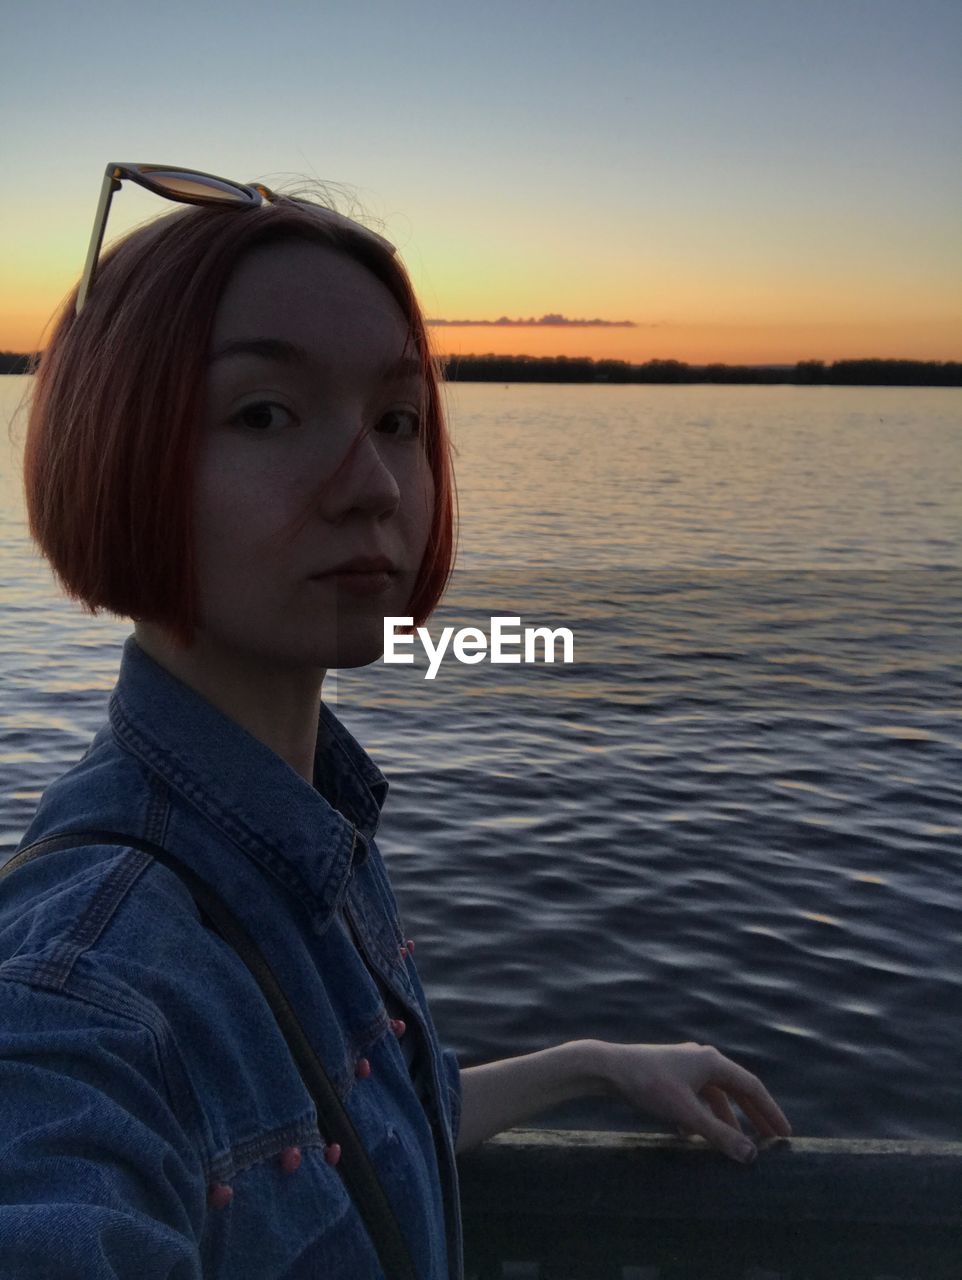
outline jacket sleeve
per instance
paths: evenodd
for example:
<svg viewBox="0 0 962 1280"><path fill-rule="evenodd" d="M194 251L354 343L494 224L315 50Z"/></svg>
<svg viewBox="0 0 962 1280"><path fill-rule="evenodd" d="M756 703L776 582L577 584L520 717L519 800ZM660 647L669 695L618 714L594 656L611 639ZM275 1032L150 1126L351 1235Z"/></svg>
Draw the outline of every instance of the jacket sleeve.
<svg viewBox="0 0 962 1280"><path fill-rule="evenodd" d="M205 1183L202 1166L175 1116L167 1094L154 1034L143 1022L112 1007L0 976L0 1275L29 1280L81 1275L90 1280L200 1280L199 1243L205 1212Z"/></svg>

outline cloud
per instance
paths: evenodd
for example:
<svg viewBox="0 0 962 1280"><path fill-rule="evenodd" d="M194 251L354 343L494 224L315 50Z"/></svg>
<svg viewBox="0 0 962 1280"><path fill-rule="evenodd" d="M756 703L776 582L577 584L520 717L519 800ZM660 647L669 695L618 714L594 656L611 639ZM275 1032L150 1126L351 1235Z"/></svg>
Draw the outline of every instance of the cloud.
<svg viewBox="0 0 962 1280"><path fill-rule="evenodd" d="M577 328L600 327L612 327L633 328L638 326L632 320L572 319L559 314L551 313L538 318L510 318L504 315L495 320L461 319L430 319L426 322L431 326L464 327L573 327Z"/></svg>

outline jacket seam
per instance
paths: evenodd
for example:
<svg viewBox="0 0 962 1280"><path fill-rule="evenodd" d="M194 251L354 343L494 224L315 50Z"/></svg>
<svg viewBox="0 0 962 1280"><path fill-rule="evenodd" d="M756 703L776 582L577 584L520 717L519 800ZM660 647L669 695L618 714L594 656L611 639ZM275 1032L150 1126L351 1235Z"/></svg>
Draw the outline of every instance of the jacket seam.
<svg viewBox="0 0 962 1280"><path fill-rule="evenodd" d="M212 1163L210 1154L202 1149L198 1150L196 1135L192 1136L191 1126L184 1122L185 1118L170 1083L164 1061L166 1054L161 1041L169 1039L169 1030L160 1018L145 1016L125 1006L132 1002L127 995L121 995L105 984L94 980L85 981L83 990L74 990L70 986L42 981L39 974L18 974L15 969L27 967L24 963L8 962L0 971L0 980L17 986L51 991L54 994L87 1005L121 1020L146 1033L152 1048L156 1072L166 1101L196 1156L207 1179ZM154 1023L156 1019L161 1022L160 1035Z"/></svg>
<svg viewBox="0 0 962 1280"><path fill-rule="evenodd" d="M346 767L362 785L364 791L356 798L363 802L365 812L362 816L366 825L370 827L371 835L367 839L372 839L380 824L381 810L372 791L372 783L384 784L383 776L368 778L358 762L354 758L353 753L346 742L342 741L343 727L330 721L326 723L329 731L329 739L337 749L342 759L342 767Z"/></svg>
<svg viewBox="0 0 962 1280"><path fill-rule="evenodd" d="M170 753L152 744L138 733L126 716L118 716L114 729L119 744L145 761L148 766L174 782L191 803L209 818L213 817L226 835L240 847L241 851L264 862L268 868L286 887L313 902L317 902L317 896L298 874L293 872L280 856L242 822L222 808L204 788L197 786L189 775L183 773Z"/></svg>
<svg viewBox="0 0 962 1280"><path fill-rule="evenodd" d="M94 946L112 920L124 899L151 861L150 855L129 849L121 855L98 888L86 910L45 963L50 972L59 972L62 986L66 986L72 971L80 956ZM90 844L91 849L97 847L94 839Z"/></svg>
<svg viewBox="0 0 962 1280"><path fill-rule="evenodd" d="M211 1160L210 1177L216 1181L230 1181L234 1176L276 1157L291 1146L297 1146L303 1149L322 1148L327 1145L320 1133L315 1119L312 1115L290 1124L278 1127L254 1138L233 1145L227 1150L219 1153Z"/></svg>
<svg viewBox="0 0 962 1280"><path fill-rule="evenodd" d="M171 781L207 821L214 821L219 829L247 856L262 864L290 892L307 905L313 916L326 916L334 910L336 901L348 877L350 862L350 850L347 846L347 832L343 827L340 832L339 847L332 856L332 868L325 885L326 891L324 898L319 897L299 874L292 870L287 860L234 814L221 807L214 798L213 791L196 785L191 776L184 773L172 755L143 737L123 710L118 696L111 724L118 746L137 757L167 781ZM343 867L342 871L335 871L335 863Z"/></svg>

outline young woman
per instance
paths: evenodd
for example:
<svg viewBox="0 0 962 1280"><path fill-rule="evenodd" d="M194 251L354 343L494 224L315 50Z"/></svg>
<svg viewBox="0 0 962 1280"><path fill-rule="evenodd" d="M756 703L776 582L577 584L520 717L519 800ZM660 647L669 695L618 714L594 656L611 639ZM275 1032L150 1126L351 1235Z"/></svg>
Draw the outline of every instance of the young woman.
<svg viewBox="0 0 962 1280"><path fill-rule="evenodd" d="M109 165L84 280L68 302L38 369L25 450L25 487L31 533L71 597L134 620L105 722L81 761L47 788L0 895L0 1274L14 1276L159 1277L459 1277L462 1268L455 1154L562 1101L590 1093L615 1096L741 1160L755 1155L731 1106L737 1101L762 1138L791 1133L786 1119L757 1078L707 1045L617 1045L585 1040L465 1071L439 1045L374 835L388 783L321 698L327 670L369 664L381 656L383 617L410 614L422 625L440 598L453 560L453 484L446 431L422 313L391 245L317 203L192 172ZM187 205L132 233L97 261L111 192L127 177Z"/></svg>

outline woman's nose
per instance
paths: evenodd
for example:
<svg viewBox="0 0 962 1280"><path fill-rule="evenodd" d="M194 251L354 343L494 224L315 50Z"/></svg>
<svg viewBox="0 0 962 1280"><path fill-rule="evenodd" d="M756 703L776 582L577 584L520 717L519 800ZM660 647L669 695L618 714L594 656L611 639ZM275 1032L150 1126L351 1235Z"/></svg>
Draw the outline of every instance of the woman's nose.
<svg viewBox="0 0 962 1280"><path fill-rule="evenodd" d="M329 481L323 501L325 517L335 523L353 512L359 512L379 518L391 516L397 511L400 504L400 490L396 477L379 450L376 436L369 432L365 432L354 440Z"/></svg>

